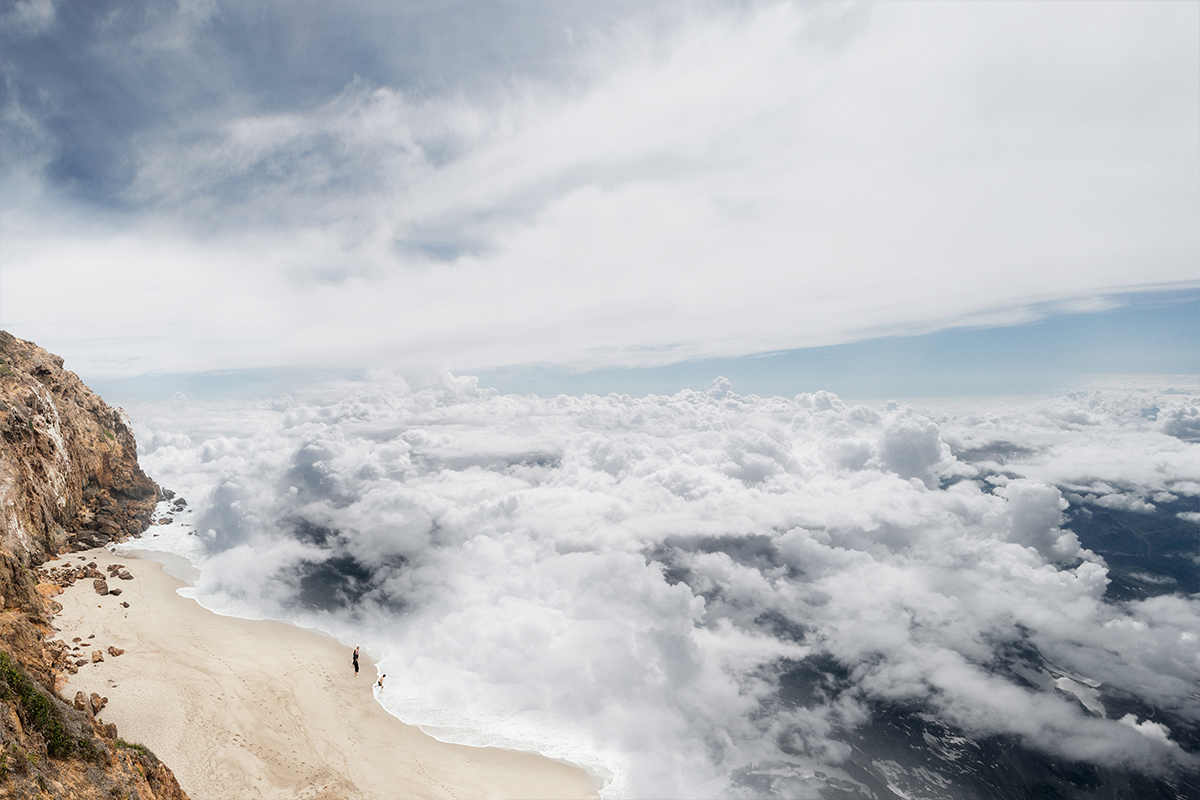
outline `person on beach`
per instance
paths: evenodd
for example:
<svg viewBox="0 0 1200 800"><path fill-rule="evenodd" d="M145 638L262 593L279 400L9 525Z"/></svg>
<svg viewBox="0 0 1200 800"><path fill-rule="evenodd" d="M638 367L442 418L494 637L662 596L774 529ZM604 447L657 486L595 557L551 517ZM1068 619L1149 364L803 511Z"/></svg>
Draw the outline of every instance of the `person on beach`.
<svg viewBox="0 0 1200 800"><path fill-rule="evenodd" d="M383 681L385 677L386 679L386 674L383 674L377 681L376 686L382 690L383 686Z"/></svg>
<svg viewBox="0 0 1200 800"><path fill-rule="evenodd" d="M359 672L359 647L356 647L353 653L353 666L356 677L358 676Z"/></svg>

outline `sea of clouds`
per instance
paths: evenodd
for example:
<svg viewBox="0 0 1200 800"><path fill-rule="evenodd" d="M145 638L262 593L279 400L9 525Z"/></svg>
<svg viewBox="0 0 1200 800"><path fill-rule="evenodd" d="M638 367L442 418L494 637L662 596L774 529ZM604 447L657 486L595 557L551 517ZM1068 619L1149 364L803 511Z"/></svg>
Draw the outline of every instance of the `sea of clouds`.
<svg viewBox="0 0 1200 800"><path fill-rule="evenodd" d="M824 391L790 398L742 396L720 378L708 390L642 398L503 395L453 375L421 388L383 374L366 381L326 387L301 399L209 404L183 399L132 410L144 468L157 480L188 498L188 523L157 527L139 543L188 555L202 570L193 596L220 613L288 619L362 646L389 677L382 701L391 712L448 740L533 749L583 765L606 781L605 796L713 797L755 793L737 775L770 773L774 792L815 797L827 781L855 781L841 766L851 755L844 733L866 723L880 703L904 704L975 737L1006 736L1050 757L1165 776L1200 769L1200 757L1166 724L1135 713L1107 714L1093 686L1123 693L1187 726L1200 725L1200 601L1181 592L1119 603L1105 597L1109 567L1064 526L1067 503L1145 513L1200 497L1200 393L1195 386L1111 387L1055 397L928 406L851 405ZM781 679L806 664L834 664L846 688L788 701ZM1013 648L1035 649L1054 674L998 670ZM1197 503L1185 504L1183 522L1200 525Z"/></svg>

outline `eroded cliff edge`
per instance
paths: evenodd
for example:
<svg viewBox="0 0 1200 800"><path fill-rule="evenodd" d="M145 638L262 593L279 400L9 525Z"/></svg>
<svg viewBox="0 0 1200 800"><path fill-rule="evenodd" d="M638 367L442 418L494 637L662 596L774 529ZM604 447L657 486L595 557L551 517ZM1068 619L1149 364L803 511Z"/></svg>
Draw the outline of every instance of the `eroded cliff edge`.
<svg viewBox="0 0 1200 800"><path fill-rule="evenodd" d="M0 452L0 545L27 566L79 545L90 546L145 530L160 490L138 467L135 439L124 411L110 407L63 366L63 360L33 344L0 331L0 436L4 440Z"/></svg>
<svg viewBox="0 0 1200 800"><path fill-rule="evenodd" d="M146 748L120 740L114 725L104 725L96 718L99 702L66 702L57 692L70 665L65 644L54 638L52 586L39 583L38 566L55 555L141 534L161 493L137 464L135 439L124 411L108 406L73 373L64 369L62 359L29 342L0 331L0 797L187 799L172 773Z"/></svg>

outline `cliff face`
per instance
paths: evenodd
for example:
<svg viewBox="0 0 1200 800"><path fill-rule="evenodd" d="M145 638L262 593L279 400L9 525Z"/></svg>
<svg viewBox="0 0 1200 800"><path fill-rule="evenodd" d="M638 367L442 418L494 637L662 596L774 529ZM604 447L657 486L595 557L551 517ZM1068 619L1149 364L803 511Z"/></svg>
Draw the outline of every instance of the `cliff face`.
<svg viewBox="0 0 1200 800"><path fill-rule="evenodd" d="M31 571L53 555L94 546L142 533L161 492L137 465L135 440L124 412L107 405L63 366L62 358L0 330L0 797L108 798L125 797L143 800L187 800L171 772L146 748L119 740L115 726L98 722L94 702L77 697L71 704L56 693L69 667L67 644L53 638L54 587Z"/></svg>
<svg viewBox="0 0 1200 800"><path fill-rule="evenodd" d="M48 557L80 547L90 547L145 530L160 489L138 467L134 437L124 412L107 405L73 373L63 369L63 360L30 343L0 331L0 515L0 547L18 559L22 566L41 563Z"/></svg>

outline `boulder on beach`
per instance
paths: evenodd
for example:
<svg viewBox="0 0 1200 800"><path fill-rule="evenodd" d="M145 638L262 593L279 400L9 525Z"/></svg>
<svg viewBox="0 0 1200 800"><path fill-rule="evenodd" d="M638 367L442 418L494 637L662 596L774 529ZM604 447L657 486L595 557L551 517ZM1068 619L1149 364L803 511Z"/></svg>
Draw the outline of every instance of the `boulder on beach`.
<svg viewBox="0 0 1200 800"><path fill-rule="evenodd" d="M124 649L113 646L108 646L107 650L110 656L116 657L121 655L125 652Z"/></svg>
<svg viewBox="0 0 1200 800"><path fill-rule="evenodd" d="M99 649L91 652L91 659L92 663L95 663L104 661L103 653Z"/></svg>
<svg viewBox="0 0 1200 800"><path fill-rule="evenodd" d="M94 590L101 596L109 594L109 590L106 581L102 578L96 578L93 582Z"/></svg>

